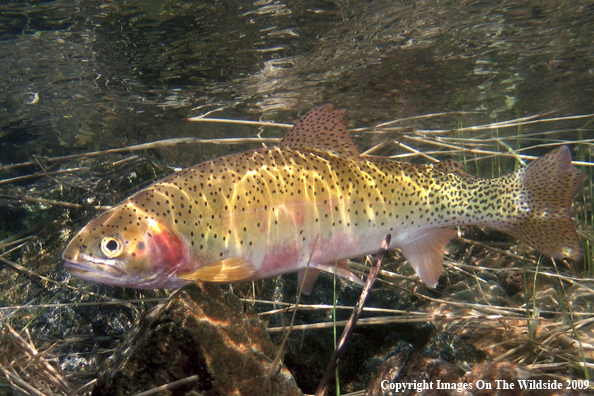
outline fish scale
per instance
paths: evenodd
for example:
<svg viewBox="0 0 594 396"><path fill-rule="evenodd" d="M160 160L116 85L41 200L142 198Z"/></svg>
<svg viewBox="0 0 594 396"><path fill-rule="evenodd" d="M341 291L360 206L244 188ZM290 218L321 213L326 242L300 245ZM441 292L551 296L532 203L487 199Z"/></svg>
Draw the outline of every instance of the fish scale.
<svg viewBox="0 0 594 396"><path fill-rule="evenodd" d="M136 193L86 226L73 240L63 254L68 269L77 276L102 283L148 288L159 287L178 287L191 281L236 282L265 278L297 270L306 292L310 291L320 270L332 272L358 283L360 279L349 271L345 260L375 252L386 233L392 235L391 248L399 248L421 278L433 288L437 283L441 272L444 245L457 234L447 227L471 224L487 226L512 234L552 257L581 259L581 249L569 212L569 206L585 176L571 165L568 147L561 147L515 173L496 179L474 178L462 172L459 164L450 161L434 166L408 164L377 157L359 156L342 119L342 112L327 105L311 110L283 139L278 147L257 149L208 161L175 173Z"/></svg>

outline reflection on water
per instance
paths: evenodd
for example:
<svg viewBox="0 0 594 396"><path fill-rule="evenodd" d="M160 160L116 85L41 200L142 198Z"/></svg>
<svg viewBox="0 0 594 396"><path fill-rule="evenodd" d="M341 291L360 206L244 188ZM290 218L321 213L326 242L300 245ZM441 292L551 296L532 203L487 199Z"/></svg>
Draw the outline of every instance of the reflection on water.
<svg viewBox="0 0 594 396"><path fill-rule="evenodd" d="M489 121L539 113L574 114L591 112L594 86L594 7L587 1L510 2L454 1L431 2L357 1L348 2L310 1L199 2L138 0L122 2L68 1L9 3L0 7L0 47L2 84L0 144L4 151L16 141L20 147L0 157L0 163L14 162L33 152L40 154L66 153L74 147L87 149L119 146L128 140L145 141L150 137L198 135L203 129L182 121L195 114L194 107L209 110L219 106L231 106L220 116L275 119L286 122L315 105L330 101L348 109L350 123L359 126L413 115L445 111L481 111L480 116L465 122ZM215 128L213 134L225 133Z"/></svg>

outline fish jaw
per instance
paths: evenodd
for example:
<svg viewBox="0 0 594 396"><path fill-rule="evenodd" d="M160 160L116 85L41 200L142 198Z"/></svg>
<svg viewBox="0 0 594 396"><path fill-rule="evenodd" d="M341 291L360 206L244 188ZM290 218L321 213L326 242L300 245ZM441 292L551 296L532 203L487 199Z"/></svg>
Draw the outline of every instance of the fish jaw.
<svg viewBox="0 0 594 396"><path fill-rule="evenodd" d="M88 281L112 286L129 287L129 286L140 287L138 285L142 283L139 276L131 277L123 271L119 269L117 263L111 262L101 262L94 259L92 262L90 258L81 255L81 261L73 262L69 261L65 261L64 268L74 276Z"/></svg>
<svg viewBox="0 0 594 396"><path fill-rule="evenodd" d="M111 261L103 261L86 257L82 254L79 261L75 262L69 261L65 261L64 268L74 276L81 279L92 282L111 286L126 287L130 287L142 289L171 288L178 288L186 285L189 281L178 279L175 273L161 273L148 277L146 273L136 274L131 274L120 269L123 264Z"/></svg>

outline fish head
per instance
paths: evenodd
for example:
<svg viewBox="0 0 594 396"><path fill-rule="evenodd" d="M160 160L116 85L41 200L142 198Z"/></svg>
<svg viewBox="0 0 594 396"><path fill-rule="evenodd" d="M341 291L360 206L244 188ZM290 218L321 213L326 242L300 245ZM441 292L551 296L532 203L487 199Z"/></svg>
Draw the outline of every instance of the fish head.
<svg viewBox="0 0 594 396"><path fill-rule="evenodd" d="M102 214L84 227L72 240L64 251L62 257L65 261L65 268L75 276L90 281L107 285L147 289L179 287L189 282L176 279L175 273L187 261L188 251L185 240L167 224L146 214L131 203L120 205Z"/></svg>

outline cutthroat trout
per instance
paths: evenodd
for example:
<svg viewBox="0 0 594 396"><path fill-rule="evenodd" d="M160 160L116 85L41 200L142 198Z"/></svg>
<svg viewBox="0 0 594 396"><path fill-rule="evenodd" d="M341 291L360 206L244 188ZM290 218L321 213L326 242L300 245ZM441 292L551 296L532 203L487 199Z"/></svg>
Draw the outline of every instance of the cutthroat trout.
<svg viewBox="0 0 594 396"><path fill-rule="evenodd" d="M473 224L488 226L515 236L548 256L579 261L583 253L568 209L586 176L572 165L569 148L561 146L514 173L494 180L475 178L460 172L448 162L432 166L407 164L376 157L360 156L343 120L343 112L325 104L308 112L281 141L278 147L256 149L211 160L177 172L141 190L93 220L74 237L63 253L66 269L79 278L110 285L143 288L176 288L195 280L224 283L249 281L297 271L305 293L310 292L320 271L327 271L361 284L361 279L349 271L345 260L376 252L384 236L389 233L392 237L390 248L399 248L421 279L431 287L436 287L441 271L444 247L457 233L448 227Z"/></svg>

